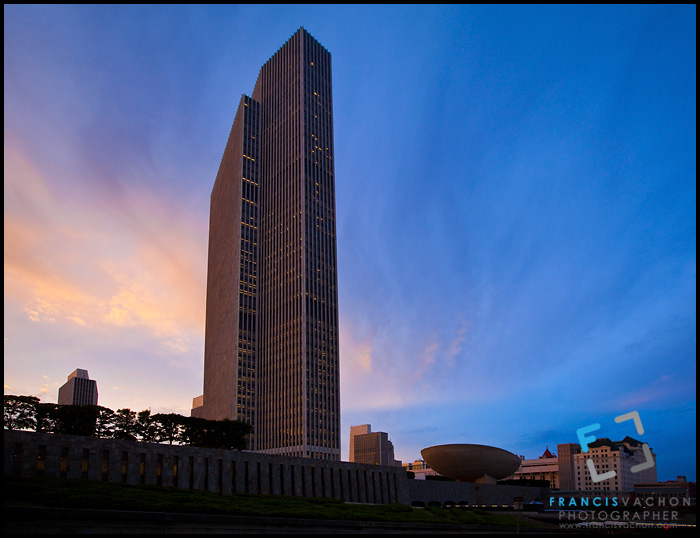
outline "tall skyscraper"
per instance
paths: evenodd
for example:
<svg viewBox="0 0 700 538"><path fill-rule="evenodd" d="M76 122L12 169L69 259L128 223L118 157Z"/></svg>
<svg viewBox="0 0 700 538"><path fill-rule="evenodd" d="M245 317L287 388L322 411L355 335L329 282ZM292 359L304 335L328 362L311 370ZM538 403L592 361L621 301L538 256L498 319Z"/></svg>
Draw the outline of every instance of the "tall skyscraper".
<svg viewBox="0 0 700 538"><path fill-rule="evenodd" d="M58 405L97 405L98 397L97 384L95 380L90 380L87 370L81 369L77 369L69 375L66 383L59 388L58 395Z"/></svg>
<svg viewBox="0 0 700 538"><path fill-rule="evenodd" d="M261 452L336 460L340 460L339 358L331 58L330 53L301 27L261 68L252 96L242 96L212 192L211 203L205 346L204 394L195 400L193 415L211 419L235 418L254 425L250 448Z"/></svg>

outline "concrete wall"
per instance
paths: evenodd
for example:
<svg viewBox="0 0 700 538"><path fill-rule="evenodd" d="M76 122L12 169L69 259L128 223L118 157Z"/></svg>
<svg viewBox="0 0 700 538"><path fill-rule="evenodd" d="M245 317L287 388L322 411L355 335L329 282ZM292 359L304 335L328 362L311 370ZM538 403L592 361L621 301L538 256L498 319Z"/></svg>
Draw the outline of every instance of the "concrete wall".
<svg viewBox="0 0 700 538"><path fill-rule="evenodd" d="M397 503L409 504L406 474L402 468L388 467L235 451L52 434L4 430L4 472L25 477L44 476L139 484L149 484L218 492L225 494L240 493L253 493L333 498L354 502L378 504Z"/></svg>
<svg viewBox="0 0 700 538"><path fill-rule="evenodd" d="M251 493L331 498L353 502L377 504L423 502L468 502L472 506L511 506L515 497L522 497L525 503L538 499L544 502L550 497L546 488L424 480L409 480L403 468L271 455L249 452L223 450L76 436L4 430L4 473L27 477L42 476L135 484L148 484L217 492L224 494Z"/></svg>
<svg viewBox="0 0 700 538"><path fill-rule="evenodd" d="M442 504L448 501L459 503L466 501L471 506L497 507L512 506L515 497L522 497L524 503L537 500L544 502L549 499L549 490L544 488L495 484L483 484L429 480L408 480L408 492L412 502L422 502L426 505L430 502L436 501Z"/></svg>

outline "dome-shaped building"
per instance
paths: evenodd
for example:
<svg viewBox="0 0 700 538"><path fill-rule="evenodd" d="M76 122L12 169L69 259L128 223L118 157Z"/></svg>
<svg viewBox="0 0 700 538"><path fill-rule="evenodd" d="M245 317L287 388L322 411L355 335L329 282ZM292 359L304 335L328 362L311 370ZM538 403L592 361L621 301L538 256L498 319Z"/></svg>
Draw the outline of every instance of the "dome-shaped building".
<svg viewBox="0 0 700 538"><path fill-rule="evenodd" d="M429 466L441 475L463 482L495 483L499 479L505 478L513 474L519 468L521 461L517 455L496 447L474 444L445 444L426 448L421 451L422 457Z"/></svg>

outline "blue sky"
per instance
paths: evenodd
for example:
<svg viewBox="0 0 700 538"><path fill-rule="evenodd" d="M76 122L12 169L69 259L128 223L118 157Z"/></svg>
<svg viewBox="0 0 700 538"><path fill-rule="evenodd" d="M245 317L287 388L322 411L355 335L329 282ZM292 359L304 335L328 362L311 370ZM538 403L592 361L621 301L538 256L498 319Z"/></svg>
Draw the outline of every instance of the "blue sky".
<svg viewBox="0 0 700 538"><path fill-rule="evenodd" d="M695 128L695 6L686 6L142 6L4 6L5 329L5 393L30 394L55 402L58 388L75 368L86 368L97 382L102 406L188 413L193 397L201 394L209 196L240 95L251 93L260 67L302 25L332 53L341 339L341 398L344 459L350 425L366 423L391 435L399 459L412 462L426 446L454 442L495 445L532 459L558 443L575 441L577 428L601 422L600 435L618 439L636 432L613 417L636 409L646 429L640 437L657 452L659 478L696 477Z"/></svg>

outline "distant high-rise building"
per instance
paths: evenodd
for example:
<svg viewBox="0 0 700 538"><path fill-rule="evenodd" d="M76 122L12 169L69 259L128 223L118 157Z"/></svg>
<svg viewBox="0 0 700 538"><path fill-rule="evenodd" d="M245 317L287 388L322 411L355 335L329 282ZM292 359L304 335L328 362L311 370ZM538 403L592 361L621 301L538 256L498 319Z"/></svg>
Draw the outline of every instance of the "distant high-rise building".
<svg viewBox="0 0 700 538"><path fill-rule="evenodd" d="M340 460L339 358L331 58L329 52L301 28L262 66L252 96L241 98L211 195L203 396L194 401L192 414L210 419L237 419L253 424L250 448L261 452L336 460Z"/></svg>
<svg viewBox="0 0 700 538"><path fill-rule="evenodd" d="M575 456L581 453L581 449L580 444L572 443L565 443L557 445L558 458L559 488L566 491L578 489L577 471L575 463Z"/></svg>
<svg viewBox="0 0 700 538"><path fill-rule="evenodd" d="M369 424L350 426L349 452L349 461L354 463L355 459L355 437L357 436L371 433L371 427Z"/></svg>
<svg viewBox="0 0 700 538"><path fill-rule="evenodd" d="M88 370L77 369L69 375L65 384L59 388L58 395L58 405L97 405L98 397L97 384L95 380L89 380Z"/></svg>
<svg viewBox="0 0 700 538"><path fill-rule="evenodd" d="M402 464L394 459L394 450L393 443L390 441L386 432L371 432L371 426L368 424L357 426L351 426L350 437L350 449L349 460L350 462L380 465L399 466Z"/></svg>

